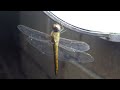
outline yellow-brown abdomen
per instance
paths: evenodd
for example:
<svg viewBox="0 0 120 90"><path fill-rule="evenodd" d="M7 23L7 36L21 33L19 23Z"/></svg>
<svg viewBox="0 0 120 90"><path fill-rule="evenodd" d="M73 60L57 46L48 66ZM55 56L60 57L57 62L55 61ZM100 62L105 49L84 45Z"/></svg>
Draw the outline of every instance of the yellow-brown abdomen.
<svg viewBox="0 0 120 90"><path fill-rule="evenodd" d="M52 32L51 37L52 35L52 41L54 42L53 46L54 58L55 69L55 73L57 76L58 70L58 48L60 36L60 32Z"/></svg>

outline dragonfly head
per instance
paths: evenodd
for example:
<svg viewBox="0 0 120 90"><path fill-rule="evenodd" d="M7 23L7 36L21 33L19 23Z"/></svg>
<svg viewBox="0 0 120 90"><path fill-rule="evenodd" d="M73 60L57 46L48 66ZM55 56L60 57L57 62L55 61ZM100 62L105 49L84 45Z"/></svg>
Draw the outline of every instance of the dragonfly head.
<svg viewBox="0 0 120 90"><path fill-rule="evenodd" d="M55 33L56 32L61 32L62 28L59 24L53 24L53 27L52 27Z"/></svg>

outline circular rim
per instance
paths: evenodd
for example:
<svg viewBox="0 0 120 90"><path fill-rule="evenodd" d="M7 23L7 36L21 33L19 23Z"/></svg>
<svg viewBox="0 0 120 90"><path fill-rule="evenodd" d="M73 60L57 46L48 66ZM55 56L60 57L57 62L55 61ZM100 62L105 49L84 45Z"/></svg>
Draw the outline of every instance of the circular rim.
<svg viewBox="0 0 120 90"><path fill-rule="evenodd" d="M42 11L53 20L58 23L69 29L73 31L79 32L85 34L97 36L102 37L107 37L111 34L113 33L106 33L98 31L94 31L82 28L72 25L61 19L55 15L50 11ZM115 34L115 33L114 32L114 34Z"/></svg>

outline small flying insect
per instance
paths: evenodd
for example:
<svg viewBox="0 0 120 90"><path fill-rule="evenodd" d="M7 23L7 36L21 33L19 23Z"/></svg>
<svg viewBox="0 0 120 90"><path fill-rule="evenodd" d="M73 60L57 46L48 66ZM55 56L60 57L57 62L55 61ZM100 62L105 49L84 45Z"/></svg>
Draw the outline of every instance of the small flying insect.
<svg viewBox="0 0 120 90"><path fill-rule="evenodd" d="M54 56L55 73L56 76L58 73L58 61L74 61L80 63L78 62L84 63L93 62L94 60L94 58L89 54L84 51L88 51L90 48L88 44L84 42L80 41L72 40L60 37L60 35L63 31L62 26L58 24L53 24L53 28L51 29L53 29L50 35L31 28L23 25L18 25L18 29L24 34L25 34L27 37L28 35L27 40L31 45L44 54L50 56Z"/></svg>

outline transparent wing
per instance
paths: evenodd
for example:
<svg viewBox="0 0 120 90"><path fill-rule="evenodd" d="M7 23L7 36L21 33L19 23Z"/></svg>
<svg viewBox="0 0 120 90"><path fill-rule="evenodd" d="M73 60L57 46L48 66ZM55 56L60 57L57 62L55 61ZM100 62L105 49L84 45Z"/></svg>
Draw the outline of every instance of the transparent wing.
<svg viewBox="0 0 120 90"><path fill-rule="evenodd" d="M88 44L84 42L73 40L66 39L64 38L60 38L59 46L62 48L63 48L70 51L77 52L81 52L88 51L90 48ZM39 40L51 40L51 39L50 35L44 33L33 29L23 25L19 25L17 26L20 31L26 35L33 39L41 41Z"/></svg>
<svg viewBox="0 0 120 90"><path fill-rule="evenodd" d="M88 51L90 48L88 44L84 42L81 41L71 40L63 38L60 38L59 47L63 48L69 51L76 52L81 52Z"/></svg>
<svg viewBox="0 0 120 90"><path fill-rule="evenodd" d="M92 56L90 54L83 52L71 52L63 48L59 48L59 61L71 61L80 62L84 63L91 62L94 60ZM46 40L47 41L39 41L31 38L27 38L27 40L31 45L44 54L48 56L53 56L53 47L51 42Z"/></svg>
<svg viewBox="0 0 120 90"><path fill-rule="evenodd" d="M23 25L18 25L17 27L21 32L29 37L33 38L37 40L50 40L50 38L51 40L50 35L44 33L36 30Z"/></svg>
<svg viewBox="0 0 120 90"><path fill-rule="evenodd" d="M89 45L87 43L73 40L66 39L64 38L60 38L60 40L59 47L62 47L60 48L59 49L59 60L62 61L69 61L73 60L73 61L85 63L86 62L90 62L94 60L92 56L90 54L83 52L89 50ZM44 54L45 54L49 56L53 56L53 48L50 35L46 34L41 32L28 27L23 25L18 25L18 29L23 33L28 36L27 40L31 45Z"/></svg>
<svg viewBox="0 0 120 90"><path fill-rule="evenodd" d="M69 52L69 51L62 48L60 48L59 51L59 57L60 61L72 61L84 63L93 62L94 60L94 58L89 54L85 52Z"/></svg>
<svg viewBox="0 0 120 90"><path fill-rule="evenodd" d="M53 47L52 42L51 42L48 40L41 40L39 41L29 37L26 39L29 43L30 45L31 43L31 45L42 53L47 55L48 56L53 56Z"/></svg>

